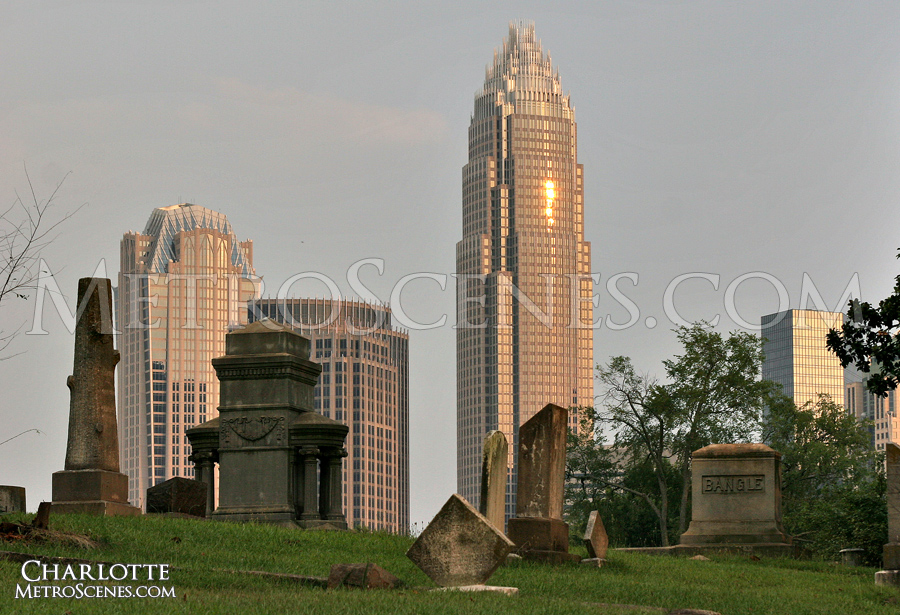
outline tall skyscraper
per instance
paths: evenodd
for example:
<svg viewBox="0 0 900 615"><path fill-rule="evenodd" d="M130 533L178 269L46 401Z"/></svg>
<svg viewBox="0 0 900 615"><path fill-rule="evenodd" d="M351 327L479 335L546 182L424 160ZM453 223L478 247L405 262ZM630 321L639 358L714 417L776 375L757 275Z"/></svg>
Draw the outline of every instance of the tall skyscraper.
<svg viewBox="0 0 900 615"><path fill-rule="evenodd" d="M229 329L247 324L247 301L258 293L252 261L252 241L239 242L225 215L193 204L183 204L154 209L143 233L127 232L122 239L117 309L118 346L121 356L118 372L118 398L122 471L129 476L129 501L143 504L147 488L174 476L193 477L193 465L188 458L191 452L183 431L217 416L219 385L210 359L225 354L225 336Z"/></svg>
<svg viewBox="0 0 900 615"><path fill-rule="evenodd" d="M311 360L321 364L322 372L315 390L314 408L325 416L344 423L350 427L347 443L348 456L343 469L344 508L349 525L406 533L409 529L409 434L408 333L392 327L390 308L361 302L318 299L264 299L250 303L250 320L268 318L288 325L311 340Z"/></svg>
<svg viewBox="0 0 900 615"><path fill-rule="evenodd" d="M583 167L577 161L577 138L574 110L550 61L535 38L534 24L510 24L509 35L486 70L484 86L476 93L468 134L469 158L463 169L463 238L457 245L457 403L458 491L471 502L478 503L483 438L489 430L502 429L510 442L510 484L507 491L507 518L514 513L515 457L518 427L550 402L567 408L593 404L593 341L589 243L584 241ZM577 427L578 413L571 412L570 424Z"/></svg>
<svg viewBox="0 0 900 615"><path fill-rule="evenodd" d="M841 313L810 310L788 310L782 312L766 315L761 318L761 336L765 339L763 348L765 357L762 368L762 377L782 385L784 394L793 399L796 405L801 406L808 402L816 402L819 394L828 394L836 404L845 405L844 371L837 356L827 349L825 337L831 328L840 328L843 322Z"/></svg>
<svg viewBox="0 0 900 615"><path fill-rule="evenodd" d="M900 419L897 415L896 396L896 391L891 389L885 397L876 396L867 389L865 377L862 381L847 383L845 387L845 402L847 411L853 415L859 420L867 419L872 422L869 431L872 448L879 451L884 450L886 442L900 443Z"/></svg>

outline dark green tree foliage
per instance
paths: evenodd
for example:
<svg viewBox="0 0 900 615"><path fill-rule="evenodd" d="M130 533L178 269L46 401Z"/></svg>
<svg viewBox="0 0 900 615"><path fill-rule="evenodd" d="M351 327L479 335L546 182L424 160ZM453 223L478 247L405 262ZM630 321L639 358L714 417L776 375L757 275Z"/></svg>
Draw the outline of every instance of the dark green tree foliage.
<svg viewBox="0 0 900 615"><path fill-rule="evenodd" d="M713 443L748 442L758 425L760 413L774 389L773 383L759 379L763 358L762 341L758 336L743 332L732 332L727 338L715 331L706 323L701 322L689 327L680 327L676 331L684 352L673 359L663 361L670 383L664 388L674 410L675 421L671 446L676 458L683 486L680 499L679 520L679 533L686 531L689 518L689 500L691 485L691 456L693 451Z"/></svg>
<svg viewBox="0 0 900 615"><path fill-rule="evenodd" d="M867 379L868 389L878 395L884 396L890 390L897 388L900 375L900 301L900 276L896 276L893 294L881 301L877 308L866 302L851 300L848 305L847 318L840 331L832 329L827 336L827 345L840 359L843 366L853 364L864 373L870 373L870 366L878 365L879 369L874 370Z"/></svg>
<svg viewBox="0 0 900 615"><path fill-rule="evenodd" d="M646 460L619 465L616 460L622 455L612 448L603 446L602 440L594 428L597 424L594 408L581 409L582 428L579 434L570 432L567 467L567 518L573 543L580 544L589 514L593 509L600 512L611 545L615 547L640 546L659 546L663 545L659 525L659 498L657 494L658 482L654 466ZM671 464L665 462L666 481L669 499L677 497L681 489L679 473ZM677 538L677 528L674 517L667 520L666 544ZM648 496L655 507L648 506Z"/></svg>
<svg viewBox="0 0 900 615"><path fill-rule="evenodd" d="M773 402L762 422L763 440L782 454L782 477L783 519L788 533L802 539L817 556L835 559L842 548L864 548L869 565L880 564L882 546L887 540L887 519L883 458L872 450L866 421L859 421L826 396L820 396L816 404L808 403L799 409L790 399L783 397Z"/></svg>

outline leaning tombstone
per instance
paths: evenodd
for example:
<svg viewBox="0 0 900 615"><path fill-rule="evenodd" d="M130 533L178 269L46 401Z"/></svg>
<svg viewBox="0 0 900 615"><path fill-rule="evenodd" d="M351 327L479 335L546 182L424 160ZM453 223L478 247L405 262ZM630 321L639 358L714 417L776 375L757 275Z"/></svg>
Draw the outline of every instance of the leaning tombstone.
<svg viewBox="0 0 900 615"><path fill-rule="evenodd" d="M762 555L791 557L794 553L794 547L782 524L780 453L762 443L741 443L737 444L713 444L695 451L692 456L692 519L687 531L681 536L679 550L691 551L740 549Z"/></svg>
<svg viewBox="0 0 900 615"><path fill-rule="evenodd" d="M114 380L115 368L120 356L114 348L113 339L111 282L104 278L81 278L78 285L78 308L83 311L76 323L74 369L67 381L70 392L70 408L65 469L52 475L52 513L83 513L99 515L141 515L140 509L127 503L128 477L120 472Z"/></svg>
<svg viewBox="0 0 900 615"><path fill-rule="evenodd" d="M489 432L484 441L479 512L485 517L498 529L503 531L505 527L505 507L508 465L508 447L507 440L502 431L497 430Z"/></svg>
<svg viewBox="0 0 900 615"><path fill-rule="evenodd" d="M24 513L26 510L26 491L24 487L2 485L0 488L0 514L17 513Z"/></svg>
<svg viewBox="0 0 900 615"><path fill-rule="evenodd" d="M900 447L893 443L887 443L885 447L886 459L886 494L888 518L888 543L884 545L883 554L883 570L875 573L875 582L879 585L889 585L900 586Z"/></svg>
<svg viewBox="0 0 900 615"><path fill-rule="evenodd" d="M458 494L453 494L405 554L439 586L467 591L496 591L509 594L517 593L516 589L483 585L505 560L507 555L515 546L507 537Z"/></svg>
<svg viewBox="0 0 900 615"><path fill-rule="evenodd" d="M206 517L207 493L207 484L200 481L179 477L174 477L147 489L146 512L154 514L181 514L199 517Z"/></svg>
<svg viewBox="0 0 900 615"><path fill-rule="evenodd" d="M526 558L552 562L580 561L580 556L568 553L568 525L562 519L565 477L566 443L568 428L568 410L553 404L549 404L519 428L518 465L516 505L516 517L508 521L508 536L516 544L518 552Z"/></svg>
<svg viewBox="0 0 900 615"><path fill-rule="evenodd" d="M608 548L608 536L599 513L599 511L591 511L583 538L583 542L588 553L588 558L581 561L582 565L583 564L601 567L605 561Z"/></svg>

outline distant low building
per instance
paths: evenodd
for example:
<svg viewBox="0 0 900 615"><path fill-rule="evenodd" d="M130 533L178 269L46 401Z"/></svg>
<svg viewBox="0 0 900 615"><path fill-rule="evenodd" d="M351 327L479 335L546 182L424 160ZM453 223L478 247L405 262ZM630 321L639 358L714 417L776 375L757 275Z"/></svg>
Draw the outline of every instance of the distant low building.
<svg viewBox="0 0 900 615"><path fill-rule="evenodd" d="M288 325L311 340L311 360L321 364L322 372L315 390L314 408L325 416L344 423L350 427L347 443L348 456L344 463L344 508L349 525L406 533L409 528L409 334L392 326L390 307L355 301L334 301L323 299L261 299L249 303L250 322L266 318Z"/></svg>

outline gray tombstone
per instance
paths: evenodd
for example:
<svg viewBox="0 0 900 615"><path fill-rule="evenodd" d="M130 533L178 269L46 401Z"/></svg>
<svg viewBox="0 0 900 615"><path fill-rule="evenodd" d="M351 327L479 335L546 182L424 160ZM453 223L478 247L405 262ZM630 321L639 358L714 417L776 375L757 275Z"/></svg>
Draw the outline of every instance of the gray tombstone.
<svg viewBox="0 0 900 615"><path fill-rule="evenodd" d="M214 463L219 463L219 507L211 515L214 520L265 522L306 528L347 529L342 500L342 465L347 426L313 411L314 388L322 367L309 359L311 341L286 327L267 320L253 323L226 335L226 355L212 360L221 387L218 418L186 431L199 476L208 486L208 501L212 503L214 492Z"/></svg>
<svg viewBox="0 0 900 615"><path fill-rule="evenodd" d="M4 485L0 487L0 514L15 513L22 513L26 512L26 491L24 487Z"/></svg>
<svg viewBox="0 0 900 615"><path fill-rule="evenodd" d="M119 353L114 349L112 322L112 296L110 280L101 278L81 278L78 287L78 309L82 311L76 323L74 369L67 381L70 392L70 409L65 470L54 473L52 479L53 513L84 513L104 515L139 515L141 510L127 503L128 477L119 472L119 461L114 376L115 367L119 360Z"/></svg>
<svg viewBox="0 0 900 615"><path fill-rule="evenodd" d="M886 494L888 518L888 543L883 546L883 564L884 570L876 573L876 584L900 585L900 447L893 443L887 443L885 447L886 461Z"/></svg>
<svg viewBox="0 0 900 615"><path fill-rule="evenodd" d="M608 537L601 517L598 511L591 511L583 538L583 542L587 550L589 559L605 560L608 548Z"/></svg>
<svg viewBox="0 0 900 615"><path fill-rule="evenodd" d="M493 573L505 560L507 555L515 546L508 538L459 495L454 493L406 553L409 558L438 585L449 587L477 585L484 584Z"/></svg>
<svg viewBox="0 0 900 615"><path fill-rule="evenodd" d="M508 466L508 447L507 440L503 432L497 430L489 432L484 441L479 512L493 524L498 530L503 531L505 527L505 507Z"/></svg>
<svg viewBox="0 0 900 615"><path fill-rule="evenodd" d="M575 561L579 557L568 553L568 526L562 519L565 477L566 443L568 428L568 413L566 409L549 403L519 428L517 492L516 501L516 517L508 521L508 534L524 557L553 562Z"/></svg>
<svg viewBox="0 0 900 615"><path fill-rule="evenodd" d="M205 517L207 513L207 484L203 482L180 477L174 477L147 489L146 506L146 512L160 514L177 513L200 517Z"/></svg>
<svg viewBox="0 0 900 615"><path fill-rule="evenodd" d="M692 456L692 519L688 529L681 537L679 544L693 546L751 545L766 545L769 552L781 546L787 555L792 554L791 539L783 529L781 513L781 490L780 453L764 444L756 443L714 444L695 451Z"/></svg>

